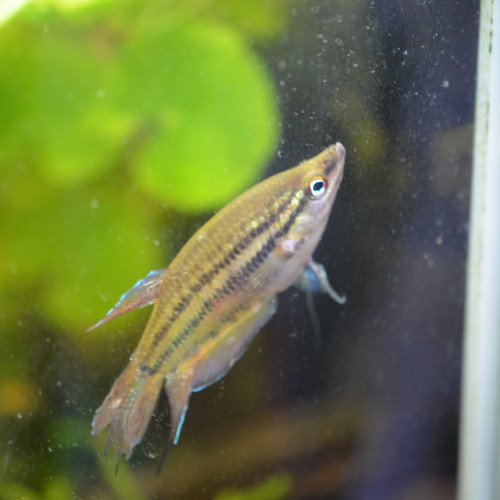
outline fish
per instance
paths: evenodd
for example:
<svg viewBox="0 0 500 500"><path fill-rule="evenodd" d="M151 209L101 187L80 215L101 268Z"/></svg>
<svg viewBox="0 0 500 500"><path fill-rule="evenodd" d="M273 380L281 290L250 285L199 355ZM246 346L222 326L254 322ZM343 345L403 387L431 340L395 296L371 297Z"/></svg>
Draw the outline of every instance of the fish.
<svg viewBox="0 0 500 500"><path fill-rule="evenodd" d="M152 271L134 285L102 319L87 330L91 330L129 311L150 305L154 307L143 334L129 362L96 412L92 424L92 435L98 434L109 426L109 430L105 453L114 448L117 469L122 454L128 460L145 433L162 389L166 392L170 410L170 431L160 467L168 449L177 444L188 406L190 395L207 387L221 379L244 353L259 330L270 320L277 308L277 294L295 285L305 290L322 291L340 304L346 300L331 287L324 267L313 260L312 256L325 230L343 175L346 152L342 144L336 143L319 154L295 167L270 177L245 191L217 213L195 232L167 267Z"/></svg>

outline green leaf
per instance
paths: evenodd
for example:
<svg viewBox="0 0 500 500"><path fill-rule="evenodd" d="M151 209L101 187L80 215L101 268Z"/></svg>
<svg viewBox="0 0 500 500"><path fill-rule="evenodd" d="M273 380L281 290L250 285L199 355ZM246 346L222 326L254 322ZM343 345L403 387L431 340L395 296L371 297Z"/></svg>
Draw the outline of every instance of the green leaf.
<svg viewBox="0 0 500 500"><path fill-rule="evenodd" d="M91 193L77 190L55 193L37 204L36 209L19 210L3 222L2 232L6 235L2 252L4 259L0 268L0 291L5 290L30 287L38 289L40 309L39 313L53 324L64 325L70 331L81 331L100 318L119 296L150 270L165 263L166 257L160 257L160 248L154 241L158 232L158 214L138 196L105 188L94 188Z"/></svg>
<svg viewBox="0 0 500 500"><path fill-rule="evenodd" d="M70 478L67 478L63 476L56 476L58 477L49 479L44 489L45 491L44 500L70 500L74 499L76 495L74 490L74 486L71 482Z"/></svg>
<svg viewBox="0 0 500 500"><path fill-rule="evenodd" d="M131 169L132 176L144 189L158 199L179 210L193 213L220 207L257 179L269 156L277 136L277 118L272 87L266 74L255 56L237 33L224 27L203 22L191 22L158 32L140 32L124 46L124 63L128 69L127 75L128 89L125 97L131 113L142 118L143 125L148 125L149 135Z"/></svg>
<svg viewBox="0 0 500 500"><path fill-rule="evenodd" d="M69 187L98 178L115 166L128 165L133 180L152 196L178 210L193 213L219 208L256 180L269 157L277 138L277 113L272 85L262 65L243 37L237 31L205 19L185 21L185 14L167 11L160 24L147 17L117 37L108 14L95 13L103 27L96 29L96 23L79 25L77 13L66 18L56 13L44 14L48 19L43 30L35 21L19 20L3 28L0 43L0 122L4 131L0 136L0 170L7 170L14 165L25 165L33 168L43 181L55 186Z"/></svg>
<svg viewBox="0 0 500 500"><path fill-rule="evenodd" d="M53 185L70 186L98 177L115 165L120 143L128 133L129 124L115 107L110 106L109 92L111 87L114 64L98 46L91 44L89 39L67 36L56 25L53 31L44 32L38 26L19 22L3 29L0 44L0 122L6 133L0 134L0 147L2 151L0 169L6 170L17 164L32 165L40 177Z"/></svg>
<svg viewBox="0 0 500 500"><path fill-rule="evenodd" d="M44 277L46 289L42 297L43 312L53 322L57 321L75 329L89 326L88 319L99 319L110 305L114 304L123 293L153 268L158 267L166 261L160 257L160 248L154 242L158 230L151 213L138 197L132 196L125 197L119 192L107 190L92 196L68 196L52 206L47 221L52 229L50 237L52 250L49 261L51 272Z"/></svg>
<svg viewBox="0 0 500 500"><path fill-rule="evenodd" d="M268 40L276 36L281 33L287 21L287 15L289 11L289 4L283 0L254 0L251 2L236 2L233 0L220 0L213 5L213 8L206 15L216 16L236 25L241 30L253 39L262 40Z"/></svg>
<svg viewBox="0 0 500 500"><path fill-rule="evenodd" d="M5 481L2 485L1 492L2 496L2 500L17 500L21 499L26 500L37 500L41 497L34 491L28 487L20 483Z"/></svg>
<svg viewBox="0 0 500 500"><path fill-rule="evenodd" d="M282 473L278 473L270 476L260 483L247 488L235 489L237 488L226 489L220 492L215 496L214 500L280 500L289 497L293 486L293 482L290 475Z"/></svg>

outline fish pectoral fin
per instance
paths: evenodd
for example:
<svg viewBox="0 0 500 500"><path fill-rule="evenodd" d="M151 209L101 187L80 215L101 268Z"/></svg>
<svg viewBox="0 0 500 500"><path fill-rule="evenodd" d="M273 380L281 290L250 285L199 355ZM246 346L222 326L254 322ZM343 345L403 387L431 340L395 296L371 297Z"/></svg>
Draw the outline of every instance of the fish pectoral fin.
<svg viewBox="0 0 500 500"><path fill-rule="evenodd" d="M197 356L199 361L197 362L192 383L192 391L199 391L218 381L223 377L245 352L251 341L261 328L266 324L276 311L277 305L277 300L274 296L271 300L255 303L239 312L235 320L227 324L221 331L213 342L209 343L200 350Z"/></svg>
<svg viewBox="0 0 500 500"><path fill-rule="evenodd" d="M316 262L311 258L307 263L302 273L298 277L294 284L296 286L306 292L320 292L325 293L330 296L330 298L339 304L343 304L347 301L345 295L341 295L335 291L329 282L328 277L323 265Z"/></svg>
<svg viewBox="0 0 500 500"><path fill-rule="evenodd" d="M135 309L147 306L156 302L159 292L159 286L165 272L166 268L162 269L154 270L149 273L146 277L138 281L132 288L122 295L117 304L107 313L105 317L87 329L87 332L99 327L111 320Z"/></svg>

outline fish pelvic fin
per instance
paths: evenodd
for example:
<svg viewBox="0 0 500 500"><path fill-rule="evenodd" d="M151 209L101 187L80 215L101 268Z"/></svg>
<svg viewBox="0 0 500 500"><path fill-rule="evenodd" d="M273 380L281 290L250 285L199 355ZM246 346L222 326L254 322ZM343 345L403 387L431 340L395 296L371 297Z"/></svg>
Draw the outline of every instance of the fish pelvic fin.
<svg viewBox="0 0 500 500"><path fill-rule="evenodd" d="M99 409L97 410L92 423L92 435L98 434L109 425L110 428L105 452L108 456L110 448L114 448L116 460L116 470L118 470L119 461L122 454L129 459L136 444L140 442L146 430L157 401L163 381L164 375L158 372L154 372L146 367L130 364L115 382L110 392Z"/></svg>
<svg viewBox="0 0 500 500"><path fill-rule="evenodd" d="M316 262L311 257L298 277L294 284L296 286L305 292L306 298L306 302L312 326L313 331L314 347L316 351L319 351L321 344L321 331L319 319L314 304L313 297L313 293L325 293L334 301L341 305L345 304L346 300L345 295L341 295L331 286L324 266Z"/></svg>
<svg viewBox="0 0 500 500"><path fill-rule="evenodd" d="M310 258L303 271L298 277L294 285L306 292L319 292L327 294L334 301L341 305L345 304L346 300L346 296L340 294L334 290L330 283L324 266L316 262L311 258Z"/></svg>
<svg viewBox="0 0 500 500"><path fill-rule="evenodd" d="M111 320L133 310L147 306L156 302L159 294L159 286L164 275L166 269L152 270L146 277L136 282L132 288L123 294L115 306L107 313L105 317L87 329L86 333L101 326Z"/></svg>

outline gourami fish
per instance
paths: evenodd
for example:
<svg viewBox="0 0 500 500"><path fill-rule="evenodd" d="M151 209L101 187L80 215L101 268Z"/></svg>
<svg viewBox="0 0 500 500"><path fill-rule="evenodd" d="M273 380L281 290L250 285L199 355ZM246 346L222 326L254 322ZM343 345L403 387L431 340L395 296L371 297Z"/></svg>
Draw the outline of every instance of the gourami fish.
<svg viewBox="0 0 500 500"><path fill-rule="evenodd" d="M243 193L214 216L193 235L166 269L153 271L125 294L111 311L89 331L128 311L154 303L154 309L141 339L126 368L115 382L109 394L95 414L92 433L97 434L110 425L106 453L114 446L117 465L123 453L128 459L145 432L163 385L168 398L171 416L171 429L167 448L177 443L191 392L199 391L223 377L244 352L255 335L277 310L276 294L295 284L309 290L321 290L341 304L344 300L331 287L323 267L312 260L312 255L323 233L343 175L345 148L338 142L310 160L267 179Z"/></svg>

